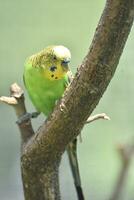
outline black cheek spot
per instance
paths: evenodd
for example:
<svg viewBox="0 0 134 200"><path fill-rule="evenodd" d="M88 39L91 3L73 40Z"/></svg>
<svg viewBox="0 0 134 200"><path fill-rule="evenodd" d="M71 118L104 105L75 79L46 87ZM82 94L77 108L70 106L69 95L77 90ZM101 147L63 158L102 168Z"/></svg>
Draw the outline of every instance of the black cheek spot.
<svg viewBox="0 0 134 200"><path fill-rule="evenodd" d="M51 77L53 78L54 76L52 73Z"/></svg>
<svg viewBox="0 0 134 200"><path fill-rule="evenodd" d="M55 77L55 79L58 79L58 77Z"/></svg>

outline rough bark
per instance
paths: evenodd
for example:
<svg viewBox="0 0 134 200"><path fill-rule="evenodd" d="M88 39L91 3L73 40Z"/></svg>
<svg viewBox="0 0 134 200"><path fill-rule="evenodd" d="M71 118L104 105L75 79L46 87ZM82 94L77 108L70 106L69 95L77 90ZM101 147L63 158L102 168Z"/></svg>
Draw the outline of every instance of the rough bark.
<svg viewBox="0 0 134 200"><path fill-rule="evenodd" d="M39 172L30 169L30 170L23 168L23 166L21 170L22 172L23 185L25 194L25 199L53 199L57 198L58 199L60 198L58 172L58 168L57 164L55 167L54 165L46 169L42 168L41 167ZM27 115L24 99L24 95L22 89L15 83L11 85L10 92L10 97L6 97L4 96L0 97L0 102L3 102L14 107L16 114L18 118L17 123L20 130L22 141L22 151L24 147L25 149L25 144L26 144L28 140L34 133L31 123L31 121L26 116L24 120L24 117L26 113ZM86 124L88 124L96 120L101 119L110 120L110 119L105 113L101 113L93 116L91 116L87 119ZM80 187L78 192L79 199L83 199L81 198L82 192ZM21 121L22 117L23 115L23 120ZM44 169L46 173L44 175ZM30 189L29 185L31 185Z"/></svg>
<svg viewBox="0 0 134 200"><path fill-rule="evenodd" d="M91 46L87 55L84 59L75 76L72 82L66 91L64 96L60 102L59 102L54 111L49 118L39 129L34 135L30 134L31 137L28 136L28 140L23 147L22 151L21 160L22 177L23 181L25 197L26 200L48 200L46 199L55 200L59 200L60 196L58 178L58 170L61 158L62 155L70 141L80 133L87 119L94 109L105 91L110 81L113 76L117 66L126 41L132 25L134 17L134 0L107 0L104 10L95 33Z"/></svg>
<svg viewBox="0 0 134 200"><path fill-rule="evenodd" d="M51 175L47 173L48 169L55 165L55 170L59 164L62 155L68 143L81 132L82 129L86 120L98 103L109 83L114 74L116 68L118 64L120 56L123 50L124 46L132 25L134 14L134 0L108 0L105 8L99 23L92 43L88 53L77 72L76 76L70 86L65 93L65 94L61 101L52 114L46 123L45 123L40 127L35 136L31 138L27 145L24 149L22 155L22 167L25 171L34 169L38 174L42 168L41 176L46 177ZM55 177L57 177L52 175L51 180L57 184ZM60 199L59 194L54 197L56 199ZM25 174L29 180L29 172ZM29 184L29 188L32 186ZM27 194L29 191L27 188ZM28 200L31 199L29 196ZM31 198L34 200L35 198Z"/></svg>

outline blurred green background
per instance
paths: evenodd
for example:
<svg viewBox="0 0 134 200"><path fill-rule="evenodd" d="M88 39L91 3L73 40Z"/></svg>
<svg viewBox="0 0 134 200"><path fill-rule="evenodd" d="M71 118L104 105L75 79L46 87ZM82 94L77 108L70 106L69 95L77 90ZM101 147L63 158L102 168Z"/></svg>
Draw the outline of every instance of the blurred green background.
<svg viewBox="0 0 134 200"><path fill-rule="evenodd" d="M102 11L105 4L105 0L73 0L64 1L62 0L53 1L55 0L22 0L0 0L0 95L9 95L9 87L12 82L17 82L24 88L22 79L23 69L23 65L27 57L51 44L62 44L68 47L72 53L71 69L75 73L77 67L81 62L86 53L89 46L92 40L93 35ZM107 90L96 109L94 113L106 112L111 117L111 121L106 121L100 120L84 127L82 134L83 142L79 144L79 160L83 186L86 199L101 200L108 199L114 187L121 165L120 159L116 151L116 144L130 140L134 134L134 88L133 84L134 76L134 71L133 67L134 59L134 42L133 38L134 34L134 28L133 28L127 42L116 73ZM20 138L19 131L15 123L16 117L12 107L0 104L0 200L22 200L23 196L19 162L20 146ZM60 175L62 199L67 200L75 200L76 196L71 175L69 170L67 157L64 154L60 170ZM130 200L134 199L134 165L132 164L129 171L125 189L121 199L124 200ZM26 104L29 111L33 111L34 109L26 93ZM33 120L33 124L36 129L44 119L42 115L38 120Z"/></svg>

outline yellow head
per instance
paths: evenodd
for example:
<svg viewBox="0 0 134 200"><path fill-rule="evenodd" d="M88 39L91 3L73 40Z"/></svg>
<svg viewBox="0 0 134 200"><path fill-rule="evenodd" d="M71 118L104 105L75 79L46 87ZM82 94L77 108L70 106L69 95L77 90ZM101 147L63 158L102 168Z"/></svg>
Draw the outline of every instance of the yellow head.
<svg viewBox="0 0 134 200"><path fill-rule="evenodd" d="M44 76L50 80L57 80L63 78L63 77L67 72L69 70L69 66L68 65L70 61L71 57L71 53L70 52L66 47L59 45L57 46L49 46L45 48L45 49L38 53L34 55L30 58L30 61L32 61L32 66L34 67L38 67L41 72L43 75Z"/></svg>

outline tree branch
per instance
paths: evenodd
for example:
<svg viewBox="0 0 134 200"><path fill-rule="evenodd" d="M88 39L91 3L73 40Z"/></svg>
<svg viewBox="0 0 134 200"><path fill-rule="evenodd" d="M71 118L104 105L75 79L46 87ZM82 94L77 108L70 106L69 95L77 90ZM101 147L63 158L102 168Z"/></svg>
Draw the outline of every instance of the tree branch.
<svg viewBox="0 0 134 200"><path fill-rule="evenodd" d="M96 31L92 44L88 53L78 71L74 79L68 88L63 98L47 121L37 132L35 136L31 140L28 144L26 148L27 155L22 154L26 156L31 156L37 149L34 159L39 161L40 156L40 152L44 153L49 151L51 161L63 153L67 145L74 137L78 135L83 127L86 120L98 103L102 95L106 89L111 79L114 74L116 68L121 54L132 25L134 14L134 1L132 0L127 1L123 0L115 1L117 0L108 0L102 16ZM39 144L43 144L40 146Z"/></svg>
<svg viewBox="0 0 134 200"><path fill-rule="evenodd" d="M61 101L56 107L54 111L49 118L46 123L43 124L36 133L36 135L31 138L27 145L24 149L22 156L22 166L25 171L25 175L28 180L29 176L28 170L33 170L40 173L40 167L42 170L42 175L46 173L46 169L50 168L54 165L59 167L61 156L65 150L70 141L80 133L88 117L92 112L98 103L113 76L118 63L126 41L132 25L134 16L134 0L107 0L106 5L99 23L92 43L88 53L78 70L72 82L65 92L64 96ZM25 192L27 193L30 191L26 188ZM53 177L50 178L54 181ZM56 196L55 199L59 199Z"/></svg>
<svg viewBox="0 0 134 200"><path fill-rule="evenodd" d="M90 123L99 119L110 120L110 117L105 114L106 113L100 113L102 114L97 114L93 116L91 116L87 119L86 124Z"/></svg>
<svg viewBox="0 0 134 200"><path fill-rule="evenodd" d="M95 33L94 38L88 53L84 59L75 76L69 87L67 89L64 96L47 121L39 129L36 134L30 133L28 142L23 146L21 159L22 173L25 196L25 200L42 200L46 199L59 200L60 198L58 179L58 169L62 155L70 141L80 133L87 119L95 108L106 89L110 81L113 76L117 66L126 41L132 25L134 17L134 0L107 0L107 2ZM52 180L48 182L50 187L46 187L45 180ZM50 194L48 199L45 194ZM25 136L21 137L25 139Z"/></svg>
<svg viewBox="0 0 134 200"><path fill-rule="evenodd" d="M27 113L26 110L25 104L24 101L24 97L23 90L15 83L11 85L10 90L10 97L6 97L4 96L0 97L0 101L5 103L14 107L16 114L18 118L18 119L22 116ZM31 123L31 121L29 119L24 122L25 123L18 124L19 129L21 134L22 144L23 146L28 140L34 133Z"/></svg>
<svg viewBox="0 0 134 200"><path fill-rule="evenodd" d="M117 181L115 185L115 188L110 198L110 200L118 200L121 195L122 191L126 181L129 168L131 162L134 155L134 144L129 144L123 145L125 144L120 144L119 146L118 144L117 150L121 160L121 165L122 163L121 169L117 178Z"/></svg>

